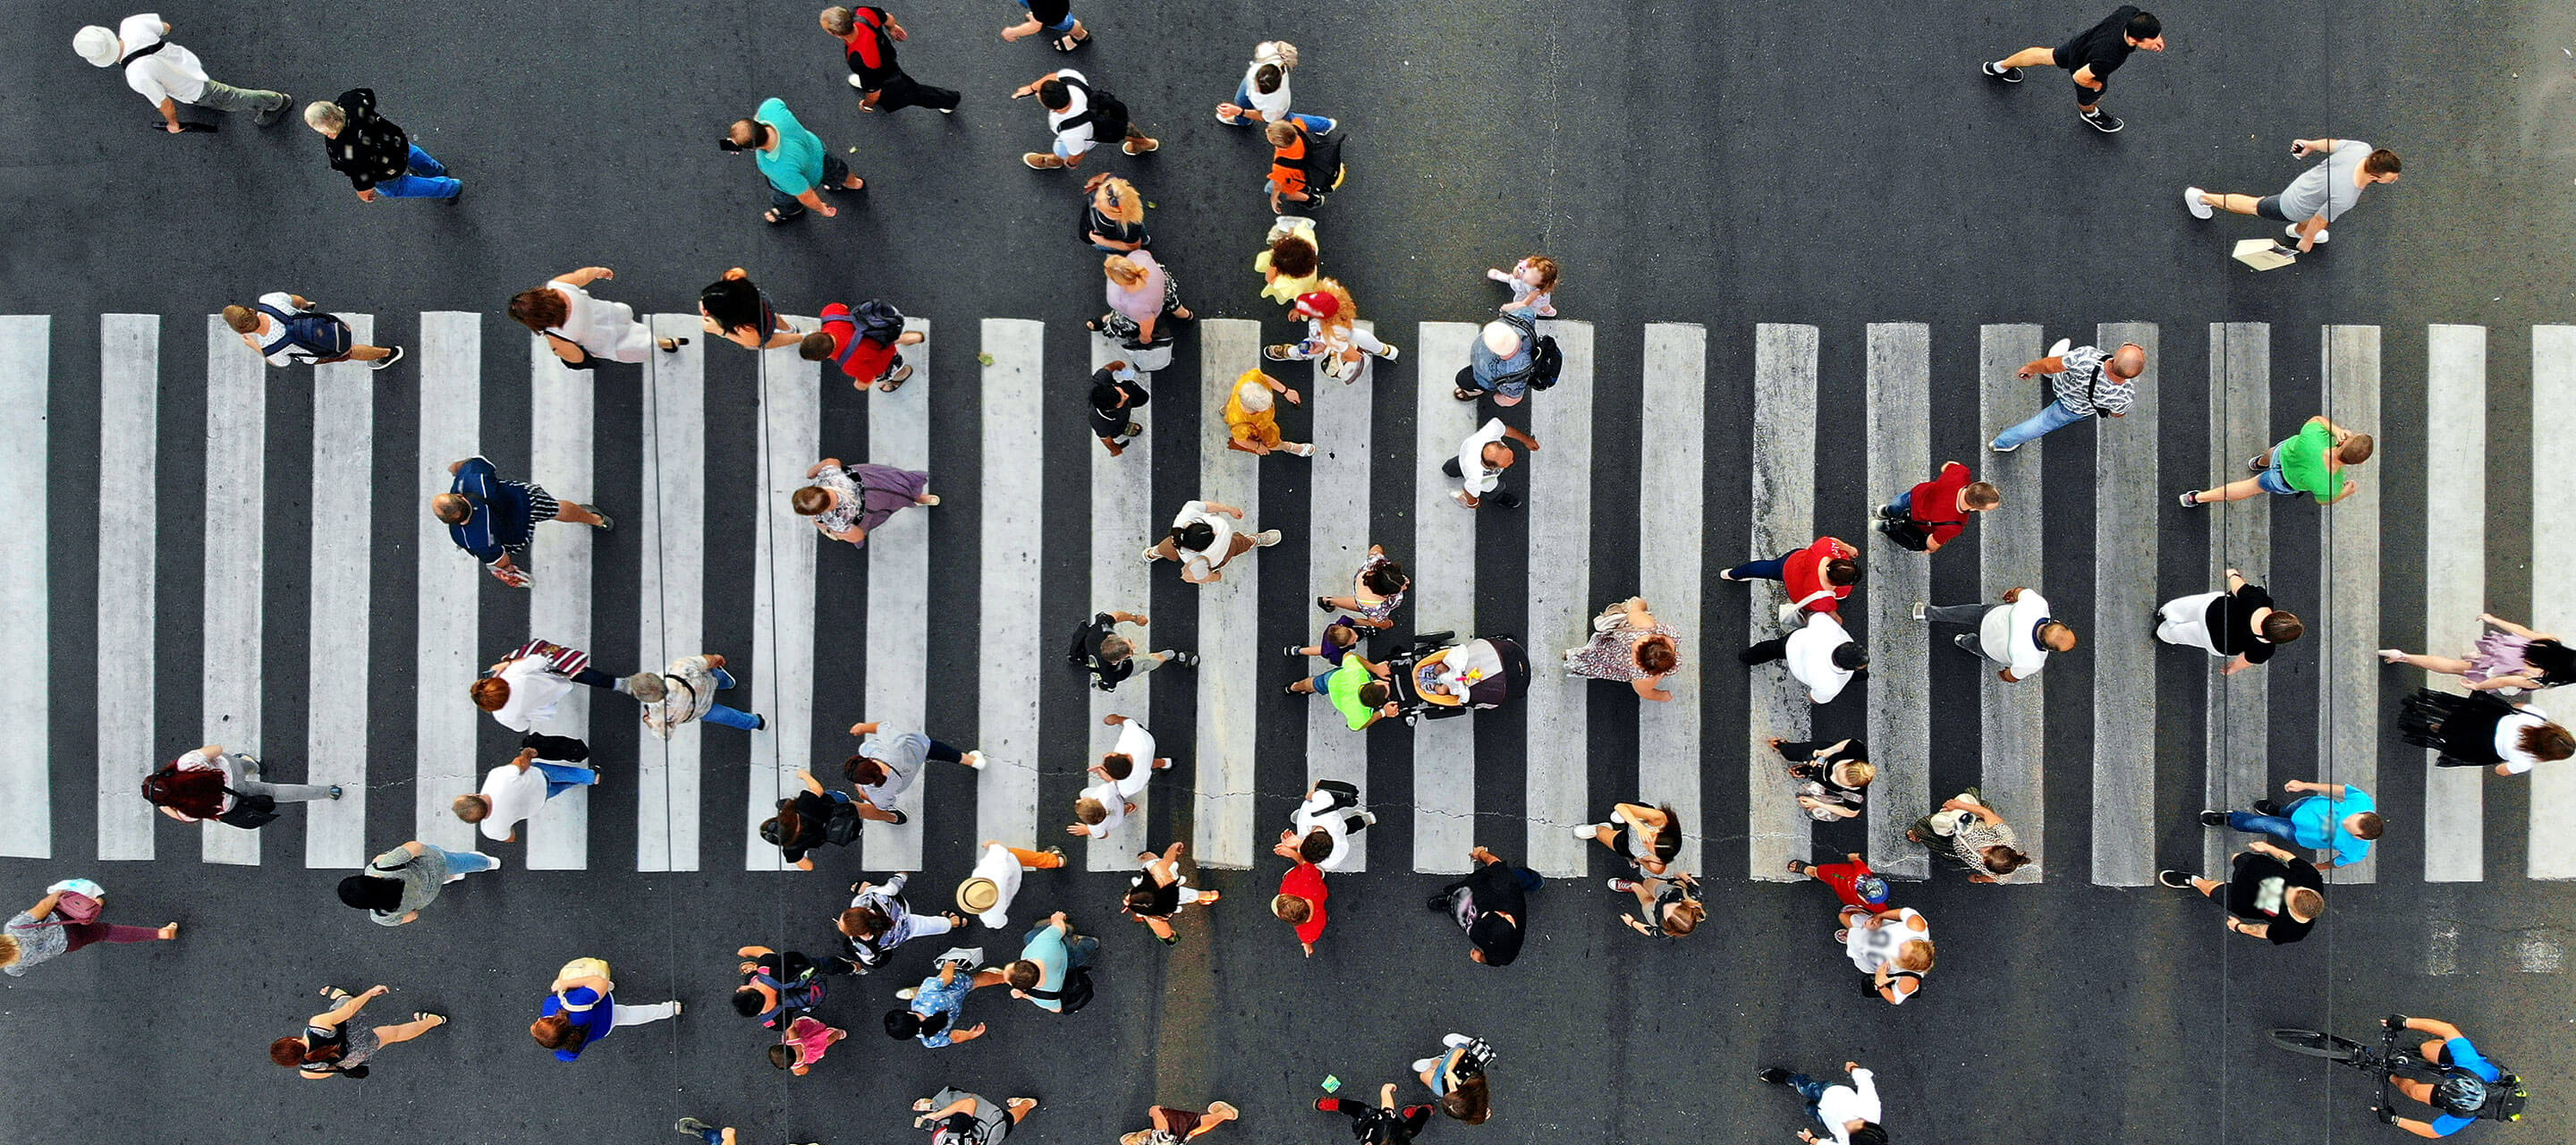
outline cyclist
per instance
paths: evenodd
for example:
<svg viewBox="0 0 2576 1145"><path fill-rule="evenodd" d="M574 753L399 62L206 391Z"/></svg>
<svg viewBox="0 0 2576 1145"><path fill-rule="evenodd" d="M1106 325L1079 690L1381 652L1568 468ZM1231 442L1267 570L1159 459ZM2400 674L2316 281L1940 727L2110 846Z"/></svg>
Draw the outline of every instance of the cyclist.
<svg viewBox="0 0 2576 1145"><path fill-rule="evenodd" d="M2401 1117L2387 1107L2373 1107L2380 1120L2426 1138L2446 1137L2479 1120L2519 1121L2528 1094L2518 1079L2491 1062L2453 1025L2443 1021L2392 1014L2382 1020L2389 1031L2409 1030L2432 1035L2421 1045L2422 1068L2438 1072L2437 1081L2394 1076L2389 1079L2401 1094L2440 1112L2432 1121Z"/></svg>

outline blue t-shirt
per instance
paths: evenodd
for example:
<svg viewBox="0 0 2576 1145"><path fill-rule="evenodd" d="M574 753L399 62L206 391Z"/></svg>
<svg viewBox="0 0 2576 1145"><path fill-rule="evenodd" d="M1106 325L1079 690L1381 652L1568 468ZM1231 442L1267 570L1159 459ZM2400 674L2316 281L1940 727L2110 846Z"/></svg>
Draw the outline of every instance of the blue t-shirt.
<svg viewBox="0 0 2576 1145"><path fill-rule="evenodd" d="M610 1035L614 1027L614 996L604 996L588 987L576 987L559 997L550 995L543 1004L542 1016L564 1015L585 1034L582 1047L552 1051L558 1060L566 1062L576 1061L582 1049ZM562 1005L563 998L588 1009L567 1012Z"/></svg>
<svg viewBox="0 0 2576 1145"><path fill-rule="evenodd" d="M1042 922L1026 935L1020 958L1039 963L1042 972L1036 990L1055 992L1062 991L1070 963L1071 955L1062 931L1051 922ZM1043 1009L1061 1012L1061 1000L1033 997L1029 999Z"/></svg>
<svg viewBox="0 0 2576 1145"><path fill-rule="evenodd" d="M798 195L816 187L824 174L824 145L817 136L805 129L780 98L772 97L759 106L753 119L771 126L778 135L776 151L762 150L755 152L758 167L774 188L787 195Z"/></svg>
<svg viewBox="0 0 2576 1145"><path fill-rule="evenodd" d="M533 490L528 484L498 479L496 468L480 455L462 463L452 478L450 492L468 497L475 503L466 522L450 526L451 540L461 549L488 563L527 545L533 534Z"/></svg>
<svg viewBox="0 0 2576 1145"><path fill-rule="evenodd" d="M2490 1061L2465 1037L2448 1039L2443 1046L2445 1063L2467 1070L2484 1081L2491 1083L2501 1081L2502 1071ZM2438 1136L2448 1136L2475 1122L2477 1118L2444 1113L2432 1120L2431 1126Z"/></svg>
<svg viewBox="0 0 2576 1145"><path fill-rule="evenodd" d="M915 1013L924 1017L943 1016L948 1020L938 1032L916 1035L921 1044L930 1048L943 1048L952 1044L952 1037L962 1025L964 1003L973 987L973 971L960 969L952 983L943 984L940 975L932 974L920 982L910 1008Z"/></svg>
<svg viewBox="0 0 2576 1145"><path fill-rule="evenodd" d="M2353 814L2375 811L2375 803L2369 793L2356 785L2345 785L2345 794L2340 800L2323 795L2311 795L2292 804L2288 810L2294 837L2300 846L2321 851L2331 848L2336 852L2336 860L2343 863L2355 862L2367 856L2372 846L2372 841L2359 839L2342 828L2342 820Z"/></svg>

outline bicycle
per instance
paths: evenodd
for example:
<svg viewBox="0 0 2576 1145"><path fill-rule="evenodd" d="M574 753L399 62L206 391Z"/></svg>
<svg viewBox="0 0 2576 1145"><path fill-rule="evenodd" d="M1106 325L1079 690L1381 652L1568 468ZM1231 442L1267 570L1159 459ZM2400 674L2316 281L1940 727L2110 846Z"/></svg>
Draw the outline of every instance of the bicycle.
<svg viewBox="0 0 2576 1145"><path fill-rule="evenodd" d="M2278 1048L2348 1066L2373 1076L2378 1084L2374 1113L2386 1124L2396 1120L2391 1098L2392 1080L2403 1074L2427 1089L2411 1096L2452 1118L2519 1122L2530 1094L2517 1076L2488 1064L2500 1076L2491 1080L2448 1061L2433 1061L2399 1042L2410 1032L2405 1017L2393 1014L2383 1022L2380 1043L2376 1047L2317 1031L2294 1028L2273 1028L2268 1039Z"/></svg>
<svg viewBox="0 0 2576 1145"><path fill-rule="evenodd" d="M2348 1066L2375 1077L2378 1091L2376 1108L2391 1109L2390 1080L2398 1073L2426 1065L2418 1053L2397 1044L2402 1028L2384 1026L2379 1046L2370 1046L2324 1032L2295 1028L2273 1028L2268 1038L2276 1048Z"/></svg>

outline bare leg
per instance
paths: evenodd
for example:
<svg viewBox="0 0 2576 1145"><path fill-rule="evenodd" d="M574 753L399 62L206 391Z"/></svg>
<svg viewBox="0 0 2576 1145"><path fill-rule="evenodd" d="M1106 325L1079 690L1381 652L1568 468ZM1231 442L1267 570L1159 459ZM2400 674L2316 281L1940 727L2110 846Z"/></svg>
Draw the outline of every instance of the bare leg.
<svg viewBox="0 0 2576 1145"><path fill-rule="evenodd" d="M2454 675L2463 675L2471 666L2467 661L2455 658L2434 656L2427 654L2401 654L2387 662L2409 665L2439 674Z"/></svg>
<svg viewBox="0 0 2576 1145"><path fill-rule="evenodd" d="M2055 66L2054 49L2049 47L2030 47L2012 54L1999 62L1999 66L2004 68L2042 66Z"/></svg>
<svg viewBox="0 0 2576 1145"><path fill-rule="evenodd" d="M2212 192L2203 192L2200 197L2202 202L2215 208L2242 215L2256 215L2259 198L2250 195Z"/></svg>
<svg viewBox="0 0 2576 1145"><path fill-rule="evenodd" d="M349 350L348 358L358 361L375 361L384 359L391 354L391 349L370 345L355 345Z"/></svg>
<svg viewBox="0 0 2576 1145"><path fill-rule="evenodd" d="M2203 504L2232 502L2254 497L2265 492L2256 479L2249 478L2228 483L2217 488L2198 491L2192 495L2196 501Z"/></svg>
<svg viewBox="0 0 2576 1145"><path fill-rule="evenodd" d="M416 1013L413 1021L401 1024L375 1027L374 1032L382 1043L391 1044L412 1040L449 1021L445 1016L423 1013Z"/></svg>
<svg viewBox="0 0 2576 1145"><path fill-rule="evenodd" d="M601 523L602 519L592 508L572 501L558 499L559 510L558 519L569 523L595 526Z"/></svg>
<svg viewBox="0 0 2576 1145"><path fill-rule="evenodd" d="M895 822L897 818L896 812L878 807L862 800L855 803L860 818L878 822Z"/></svg>

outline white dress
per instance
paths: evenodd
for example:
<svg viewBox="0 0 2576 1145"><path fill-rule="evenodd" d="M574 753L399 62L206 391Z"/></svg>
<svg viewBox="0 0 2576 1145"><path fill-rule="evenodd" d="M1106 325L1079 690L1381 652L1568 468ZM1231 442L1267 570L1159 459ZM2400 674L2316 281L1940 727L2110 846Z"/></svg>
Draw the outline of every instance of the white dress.
<svg viewBox="0 0 2576 1145"><path fill-rule="evenodd" d="M546 285L564 297L569 311L565 322L547 332L575 343L590 353L626 363L642 362L658 343L649 326L639 321L628 304L597 299L582 288L561 280L551 280Z"/></svg>

